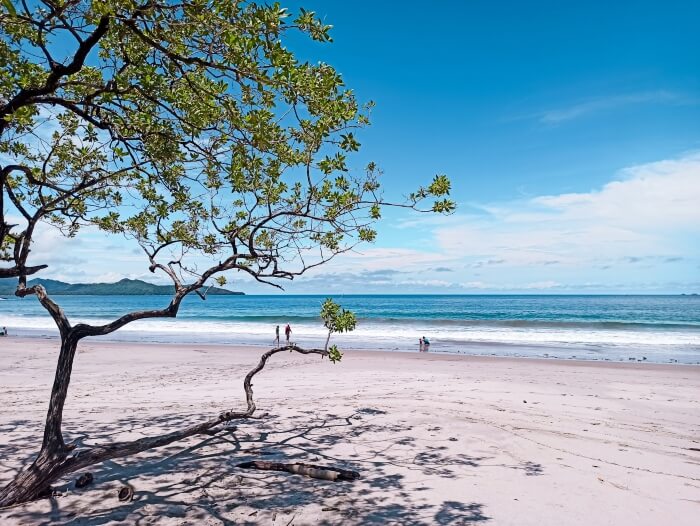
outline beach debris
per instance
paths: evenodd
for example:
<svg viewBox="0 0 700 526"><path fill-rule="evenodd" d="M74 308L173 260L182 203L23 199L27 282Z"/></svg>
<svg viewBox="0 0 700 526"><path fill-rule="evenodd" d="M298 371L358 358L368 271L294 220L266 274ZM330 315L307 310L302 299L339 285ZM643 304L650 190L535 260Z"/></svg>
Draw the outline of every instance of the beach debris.
<svg viewBox="0 0 700 526"><path fill-rule="evenodd" d="M80 489L85 487L92 483L94 479L93 473L87 472L77 478L75 482L75 487Z"/></svg>
<svg viewBox="0 0 700 526"><path fill-rule="evenodd" d="M313 478L330 481L352 481L360 478L361 476L359 472L339 468L300 463L286 463L266 461L251 461L236 465L240 468L247 469L267 470L278 471L301 475Z"/></svg>
<svg viewBox="0 0 700 526"><path fill-rule="evenodd" d="M132 487L127 485L123 485L119 490L117 494L119 501L126 502L130 502L133 498L134 492Z"/></svg>

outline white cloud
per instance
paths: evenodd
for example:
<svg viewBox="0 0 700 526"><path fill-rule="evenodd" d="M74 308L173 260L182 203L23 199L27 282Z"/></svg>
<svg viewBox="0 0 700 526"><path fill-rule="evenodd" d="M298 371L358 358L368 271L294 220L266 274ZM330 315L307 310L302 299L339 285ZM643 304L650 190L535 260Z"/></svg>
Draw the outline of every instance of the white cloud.
<svg viewBox="0 0 700 526"><path fill-rule="evenodd" d="M544 196L534 199L532 203L561 214L567 220L599 221L637 229L697 228L700 221L700 154L677 160L667 160L626 169L622 173L622 180L614 181L605 185L601 190L587 193L573 193L554 196Z"/></svg>
<svg viewBox="0 0 700 526"><path fill-rule="evenodd" d="M107 234L94 227L83 227L75 238L70 238L63 235L59 229L52 225L39 222L34 232L33 242L28 261L30 265L48 264L50 267L31 277L49 278L73 283L78 282L114 282L126 277L132 279L141 279L156 283L169 283L164 277L148 272L148 261L140 250L134 251L135 244L120 237ZM6 219L10 223L23 224L21 218L9 214Z"/></svg>
<svg viewBox="0 0 700 526"><path fill-rule="evenodd" d="M404 280L394 283L399 286L418 287L427 287L446 288L454 286L453 283L445 280L433 279L412 279L408 280Z"/></svg>
<svg viewBox="0 0 700 526"><path fill-rule="evenodd" d="M411 224L411 247L364 246L359 250L342 256L285 286L291 292L418 292L603 291L696 291L700 254L700 153L675 159L635 166L620 172L615 180L591 191L539 196L525 200L493 203L472 203L468 209L480 211L430 220ZM146 257L133 251L135 244L89 229L76 239L66 240L55 228L44 226L37 231L38 241L32 254L32 264L48 263L52 266L40 276L71 281L115 281L125 276L156 281L158 276L148 273ZM234 276L234 288L257 292L272 292L270 288L249 286L249 280Z"/></svg>
<svg viewBox="0 0 700 526"><path fill-rule="evenodd" d="M373 248L339 259L333 263L338 272L347 272L342 280L333 280L336 287L358 290L375 285L386 289L399 288L407 292L428 289L446 292L485 291L509 291L636 290L641 291L690 290L697 281L697 266L700 256L700 156L695 154L676 159L635 166L621 171L616 179L599 188L586 192L539 196L525 200L471 205L482 214L463 214L411 225L417 236L431 240L420 244L422 250L402 248ZM362 270L401 269L414 275L386 275L381 282L369 280ZM448 281L434 271L437 265L455 269Z"/></svg>
<svg viewBox="0 0 700 526"><path fill-rule="evenodd" d="M623 170L620 179L607 184L600 189L588 192L541 196L523 201L484 206L487 216L461 218L460 223L436 228L434 232L442 253L448 256L456 253L481 255L486 262L503 260L507 264L532 265L578 264L598 259L618 259L626 257L652 256L683 257L690 248L685 245L688 237L700 238L700 155L692 155L679 159L646 164ZM485 265L480 260L470 265L475 268Z"/></svg>
<svg viewBox="0 0 700 526"><path fill-rule="evenodd" d="M464 289L474 289L496 291L508 291L517 290L521 291L538 290L543 290L559 288L565 288L566 286L556 281L550 280L544 280L546 281L541 281L521 283L512 283L494 282L488 283L480 281L474 281L459 283L458 286Z"/></svg>

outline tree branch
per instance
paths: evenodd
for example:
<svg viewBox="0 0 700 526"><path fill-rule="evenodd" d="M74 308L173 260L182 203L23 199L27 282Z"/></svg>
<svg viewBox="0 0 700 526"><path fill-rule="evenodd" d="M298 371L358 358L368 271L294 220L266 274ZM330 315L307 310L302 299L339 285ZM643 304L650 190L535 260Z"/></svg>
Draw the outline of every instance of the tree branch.
<svg viewBox="0 0 700 526"><path fill-rule="evenodd" d="M11 268L0 268L0 278L10 278L15 277L32 275L48 267L45 263L41 265L31 266L20 266L16 265Z"/></svg>
<svg viewBox="0 0 700 526"><path fill-rule="evenodd" d="M47 310L54 320L63 339L71 329L68 319L61 307L52 300L48 295L45 288L41 285L35 285L26 289L26 279L22 279L28 273L23 271L15 294L19 297L25 297L32 294L36 295L43 307Z"/></svg>
<svg viewBox="0 0 700 526"><path fill-rule="evenodd" d="M47 95L54 92L57 88L61 78L74 74L81 70L87 56L93 48L106 33L109 26L109 17L105 15L101 17L95 29L90 36L81 42L72 60L68 65L58 64L54 64L43 86L36 88L26 88L21 90L6 104L0 108L0 136L9 124L7 117L22 107L31 103L33 98L38 96Z"/></svg>

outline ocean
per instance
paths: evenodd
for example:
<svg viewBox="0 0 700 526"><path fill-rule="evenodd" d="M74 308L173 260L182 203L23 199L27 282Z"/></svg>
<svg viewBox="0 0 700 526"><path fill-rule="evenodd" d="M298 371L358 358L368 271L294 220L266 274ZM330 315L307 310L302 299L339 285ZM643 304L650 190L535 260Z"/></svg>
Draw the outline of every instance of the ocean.
<svg viewBox="0 0 700 526"><path fill-rule="evenodd" d="M333 336L333 341L342 348L401 351L418 351L418 339L425 335L431 342L430 352L626 361L644 361L660 363L700 363L700 296L623 296L463 295L343 295L333 297L337 302L356 313L359 327L353 333ZM304 346L321 346L326 334L317 313L326 296L292 295L250 295L246 296L210 296L204 302L196 297L186 298L177 319L137 321L103 340L204 344L245 344L272 346L275 326L279 323L282 336L287 322L293 327L292 340ZM72 322L105 323L129 311L164 307L170 298L163 296L55 296ZM58 334L52 321L35 299L8 297L0 301L0 326L7 326L11 335L55 338Z"/></svg>

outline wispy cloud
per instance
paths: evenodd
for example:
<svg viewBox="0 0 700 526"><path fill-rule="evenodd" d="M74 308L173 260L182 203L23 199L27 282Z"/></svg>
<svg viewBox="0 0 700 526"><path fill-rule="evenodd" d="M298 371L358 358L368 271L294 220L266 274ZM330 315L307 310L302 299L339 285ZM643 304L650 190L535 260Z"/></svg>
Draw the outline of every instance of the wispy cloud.
<svg viewBox="0 0 700 526"><path fill-rule="evenodd" d="M487 266L499 265L505 263L505 259L489 259L485 260L480 260L475 262L470 265L471 268L475 268L476 269L481 268Z"/></svg>
<svg viewBox="0 0 700 526"><path fill-rule="evenodd" d="M617 95L587 99L568 106L543 111L535 115L542 124L555 125L563 122L579 118L590 114L618 108L625 106L643 104L663 104L678 103L682 104L693 103L690 99L680 94L663 90Z"/></svg>
<svg viewBox="0 0 700 526"><path fill-rule="evenodd" d="M398 274L402 274L404 272L394 269L379 269L377 270L365 271L361 274L365 277L372 278L377 278L393 276Z"/></svg>

